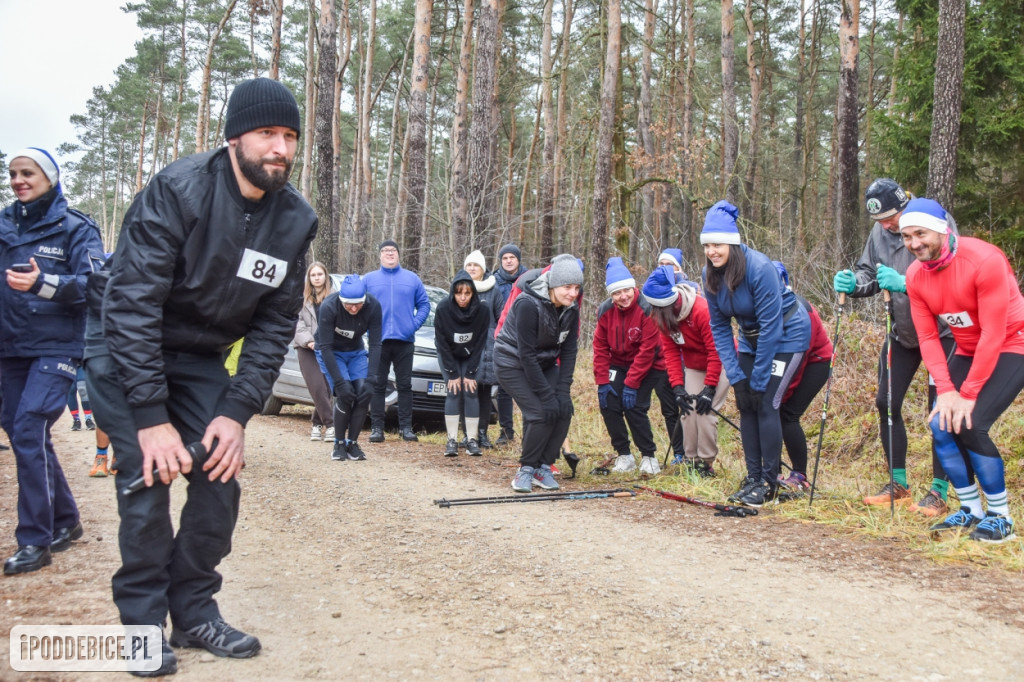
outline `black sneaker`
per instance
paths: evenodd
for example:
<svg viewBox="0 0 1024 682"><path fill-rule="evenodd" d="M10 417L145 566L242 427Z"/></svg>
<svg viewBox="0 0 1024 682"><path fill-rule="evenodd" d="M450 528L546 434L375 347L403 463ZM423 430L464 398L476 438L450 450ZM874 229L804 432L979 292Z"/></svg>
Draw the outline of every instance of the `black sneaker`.
<svg viewBox="0 0 1024 682"><path fill-rule="evenodd" d="M741 498L751 491L749 490L760 483L760 479L748 476L743 484L737 492L727 498L727 501L737 503L741 502Z"/></svg>
<svg viewBox="0 0 1024 682"><path fill-rule="evenodd" d="M501 447L509 445L514 441L515 436L513 430L507 430L503 429L501 433L495 442L496 447Z"/></svg>
<svg viewBox="0 0 1024 682"><path fill-rule="evenodd" d="M174 629L170 638L170 644L175 647L202 648L220 657L247 658L254 656L261 650L261 644L257 638L240 631L230 626L221 617L186 630Z"/></svg>
<svg viewBox="0 0 1024 682"><path fill-rule="evenodd" d="M458 455L458 445L457 441L453 438L449 438L447 441L445 450L444 455L447 457L454 457Z"/></svg>
<svg viewBox="0 0 1024 682"><path fill-rule="evenodd" d="M970 534L969 539L991 543L1000 543L1015 539L1014 528L1014 522L1005 516L996 514L990 511L986 515Z"/></svg>
<svg viewBox="0 0 1024 682"><path fill-rule="evenodd" d="M336 441L332 452L331 459L335 461L345 461L348 457L347 449L344 441Z"/></svg>
<svg viewBox="0 0 1024 682"><path fill-rule="evenodd" d="M372 427L371 432L369 438L369 442L374 443L379 443L384 442L385 438L383 429L379 427Z"/></svg>
<svg viewBox="0 0 1024 682"><path fill-rule="evenodd" d="M771 501L777 497L778 489L777 485L766 481L760 481L751 487L745 495L742 495L738 501L747 506L758 508Z"/></svg>
<svg viewBox="0 0 1024 682"><path fill-rule="evenodd" d="M703 460L697 460L693 465L693 470L700 478L714 478L716 475L713 465Z"/></svg>
<svg viewBox="0 0 1024 682"><path fill-rule="evenodd" d="M479 447L483 449L491 449L495 446L490 440L486 431L479 431L478 443Z"/></svg>
<svg viewBox="0 0 1024 682"><path fill-rule="evenodd" d="M86 429L92 431L96 429L95 423L92 417L87 417L85 420L85 425Z"/></svg>
<svg viewBox="0 0 1024 682"><path fill-rule="evenodd" d="M161 633L161 666L155 670L150 670L130 671L132 675L145 678L158 677L176 674L177 670L177 658L166 637Z"/></svg>
<svg viewBox="0 0 1024 682"><path fill-rule="evenodd" d="M71 428L72 431L81 431L82 425L80 419L76 418L73 421Z"/></svg>
<svg viewBox="0 0 1024 682"><path fill-rule="evenodd" d="M476 439L469 439L467 443L466 448L467 453L471 456L481 456L482 452Z"/></svg>
<svg viewBox="0 0 1024 682"><path fill-rule="evenodd" d="M349 441L347 444L347 456L349 461L366 461L366 455L356 441Z"/></svg>
<svg viewBox="0 0 1024 682"><path fill-rule="evenodd" d="M403 441L410 442L418 442L418 438L412 428L404 428L400 430Z"/></svg>

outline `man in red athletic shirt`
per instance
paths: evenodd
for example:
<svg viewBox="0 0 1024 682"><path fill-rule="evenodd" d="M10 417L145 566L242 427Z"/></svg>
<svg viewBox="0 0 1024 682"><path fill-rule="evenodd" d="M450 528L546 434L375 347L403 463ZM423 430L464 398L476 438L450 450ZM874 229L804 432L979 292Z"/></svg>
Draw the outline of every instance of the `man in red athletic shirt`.
<svg viewBox="0 0 1024 682"><path fill-rule="evenodd" d="M935 380L938 396L929 420L937 453L960 501L961 509L931 527L932 532L959 530L970 531L970 539L998 543L1015 538L1009 512L1002 458L988 431L1024 387L1024 300L1006 255L997 247L978 239L957 236L949 230L945 210L932 199L913 199L900 217L900 229L906 247L916 258L907 271L906 285L924 362ZM939 340L938 317L951 328L958 349L948 363ZM982 493L987 502L987 513L983 512Z"/></svg>

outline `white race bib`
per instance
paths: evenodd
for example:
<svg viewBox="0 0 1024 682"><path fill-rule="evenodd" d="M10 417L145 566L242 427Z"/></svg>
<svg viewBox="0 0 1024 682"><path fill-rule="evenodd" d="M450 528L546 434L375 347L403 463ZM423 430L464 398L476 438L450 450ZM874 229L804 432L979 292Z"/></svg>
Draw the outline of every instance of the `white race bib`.
<svg viewBox="0 0 1024 682"><path fill-rule="evenodd" d="M771 375L781 377L783 376L788 363L777 360L772 361Z"/></svg>
<svg viewBox="0 0 1024 682"><path fill-rule="evenodd" d="M567 330L560 333L558 343L560 346L565 341L569 333L569 331Z"/></svg>
<svg viewBox="0 0 1024 682"><path fill-rule="evenodd" d="M354 338L354 331L350 330L340 329L336 327L335 329L335 333L341 336L349 339Z"/></svg>
<svg viewBox="0 0 1024 682"><path fill-rule="evenodd" d="M950 313L944 313L939 316L949 327L964 328L975 326L974 325L973 321L968 313L965 310L964 312Z"/></svg>
<svg viewBox="0 0 1024 682"><path fill-rule="evenodd" d="M236 276L272 288L278 288L284 280L288 270L287 262L247 248L244 252Z"/></svg>
<svg viewBox="0 0 1024 682"><path fill-rule="evenodd" d="M466 344L472 341L473 337L472 331L468 333L455 333L453 337L454 343L459 344Z"/></svg>
<svg viewBox="0 0 1024 682"><path fill-rule="evenodd" d="M676 332L671 335L671 337L675 344L680 345L685 345L685 340L683 335L680 332Z"/></svg>
<svg viewBox="0 0 1024 682"><path fill-rule="evenodd" d="M609 369L608 375L609 377L609 382L613 384L617 375L617 370L615 369Z"/></svg>

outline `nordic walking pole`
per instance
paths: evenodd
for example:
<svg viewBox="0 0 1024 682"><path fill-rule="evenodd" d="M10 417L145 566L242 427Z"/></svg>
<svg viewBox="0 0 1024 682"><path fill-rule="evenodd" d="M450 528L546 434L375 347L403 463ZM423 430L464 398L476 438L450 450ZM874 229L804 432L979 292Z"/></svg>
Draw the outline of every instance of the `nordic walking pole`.
<svg viewBox="0 0 1024 682"><path fill-rule="evenodd" d="M883 289L883 297L885 302L886 312L886 360L885 364L887 380L886 392L887 410L887 418L888 460L890 491L890 504L891 518L894 518L895 490L893 467L893 431L892 408L891 352L892 344L891 334L893 316L890 290Z"/></svg>
<svg viewBox="0 0 1024 682"><path fill-rule="evenodd" d="M663 469L667 467L667 460L672 448L672 440L675 436L681 426L681 422L682 416L675 420L675 427L670 437L668 445L662 466Z"/></svg>
<svg viewBox="0 0 1024 682"><path fill-rule="evenodd" d="M492 504L517 503L570 500L568 501L609 498L634 497L635 492L620 489L616 491L582 491L562 493L508 496L503 496L488 498L473 498L446 500L435 500L435 504L442 508L449 508L455 506L462 506Z"/></svg>
<svg viewBox="0 0 1024 682"><path fill-rule="evenodd" d="M748 516L756 516L758 512L756 508L720 504L658 490L642 486L634 486L634 488L648 492L664 498L714 509L718 512L716 515L737 517L742 518Z"/></svg>
<svg viewBox="0 0 1024 682"><path fill-rule="evenodd" d="M825 396L821 414L821 418L812 479L809 500L809 508L813 505L814 495L816 488L816 480L823 439L833 377L834 364L840 326L840 322L844 309L846 294L839 292L835 331L833 337L833 354L830 360L829 371L826 385Z"/></svg>

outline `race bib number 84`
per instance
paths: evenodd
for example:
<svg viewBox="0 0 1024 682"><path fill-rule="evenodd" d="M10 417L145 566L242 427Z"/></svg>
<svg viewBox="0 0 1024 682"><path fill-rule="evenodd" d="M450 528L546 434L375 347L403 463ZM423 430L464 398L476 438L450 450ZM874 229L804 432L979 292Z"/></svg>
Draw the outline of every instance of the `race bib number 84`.
<svg viewBox="0 0 1024 682"><path fill-rule="evenodd" d="M284 280L288 270L287 262L250 249L245 249L236 276L272 288L278 288Z"/></svg>

